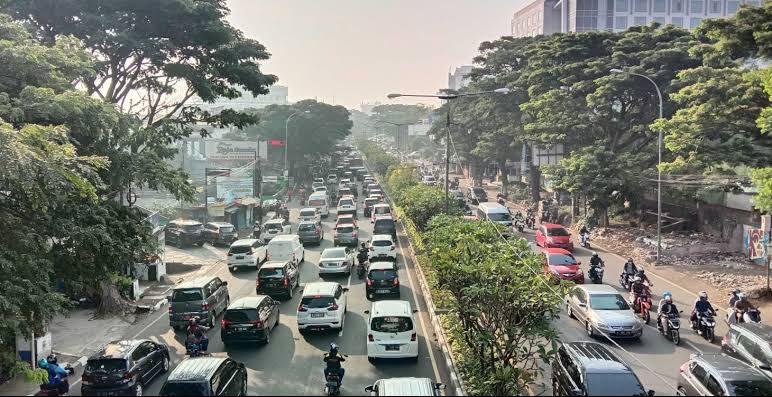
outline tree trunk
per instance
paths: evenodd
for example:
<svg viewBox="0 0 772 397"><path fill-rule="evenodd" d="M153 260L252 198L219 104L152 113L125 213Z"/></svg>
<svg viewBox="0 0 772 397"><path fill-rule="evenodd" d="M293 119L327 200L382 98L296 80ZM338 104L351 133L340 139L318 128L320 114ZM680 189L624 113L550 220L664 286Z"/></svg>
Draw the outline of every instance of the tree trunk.
<svg viewBox="0 0 772 397"><path fill-rule="evenodd" d="M541 198L540 195L540 183L541 175L540 168L534 165L530 165L530 178L531 198L532 202L538 204Z"/></svg>
<svg viewBox="0 0 772 397"><path fill-rule="evenodd" d="M503 160L499 161L499 174L501 179L502 187L502 193L505 197L509 197L508 194L508 178L506 168L506 160Z"/></svg>
<svg viewBox="0 0 772 397"><path fill-rule="evenodd" d="M99 288L99 303L95 314L97 318L115 314L123 314L131 310L131 305L121 296L119 291L115 285L108 280L100 281Z"/></svg>
<svg viewBox="0 0 772 397"><path fill-rule="evenodd" d="M597 220L599 226L602 227L608 227L609 223L608 209L604 207L605 208L594 208L593 211L593 215Z"/></svg>

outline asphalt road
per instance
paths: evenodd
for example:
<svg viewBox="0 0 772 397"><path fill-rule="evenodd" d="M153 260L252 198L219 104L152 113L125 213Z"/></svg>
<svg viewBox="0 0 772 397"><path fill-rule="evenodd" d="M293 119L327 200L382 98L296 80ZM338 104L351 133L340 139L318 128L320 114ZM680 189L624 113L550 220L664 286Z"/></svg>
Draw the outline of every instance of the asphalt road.
<svg viewBox="0 0 772 397"><path fill-rule="evenodd" d="M209 332L209 352L215 356L228 356L237 361L244 363L248 370L248 395L322 395L324 390L323 365L322 357L332 341L338 344L342 353L349 355L344 365L346 372L341 395L366 395L364 388L379 379L399 377L427 377L446 384L448 396L453 393L440 348L436 343L412 263L406 263L404 236L400 235L401 245L398 249L399 274L401 283L401 299L410 301L412 306L419 309L418 318L419 357L416 362L409 360L378 361L374 366L366 358L366 310L370 310L370 303L365 296L364 280L359 280L355 272L351 276L325 277L325 281L335 281L348 287L348 310L344 331L302 335L298 332L295 314L301 295L298 291L292 301L282 301L280 325L272 331L270 344L263 346L236 345L225 349L220 339L219 324ZM131 338L147 338L170 346L172 368L184 359L184 332L176 332L169 327L168 316L164 307L127 336ZM244 271L230 274L224 262L212 267L212 273L228 281L231 302L241 297L254 295L256 271ZM320 280L317 268L320 255L324 248L332 247L332 227L335 217L334 209L328 219L324 220L325 239L321 246L306 247L306 260L301 265L301 285ZM362 217L360 200L359 219L360 239L366 240L372 232L371 223ZM146 387L145 394L152 395L158 394L166 376L161 376ZM291 213L293 232L297 230L298 204L295 200ZM74 384L71 395L80 395L80 384ZM220 249L224 261L227 249Z"/></svg>

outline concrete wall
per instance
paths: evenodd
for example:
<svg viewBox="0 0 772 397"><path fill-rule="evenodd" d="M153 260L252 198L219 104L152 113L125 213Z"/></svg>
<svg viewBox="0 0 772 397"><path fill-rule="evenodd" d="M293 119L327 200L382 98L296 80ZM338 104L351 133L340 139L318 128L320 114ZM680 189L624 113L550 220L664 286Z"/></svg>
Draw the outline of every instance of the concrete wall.
<svg viewBox="0 0 772 397"><path fill-rule="evenodd" d="M761 223L761 218L759 213L734 209L723 206L708 204L699 204L698 213L698 229L700 232L713 234L721 237L727 240L729 250L737 252L741 252L743 248L743 225L747 225L759 228Z"/></svg>

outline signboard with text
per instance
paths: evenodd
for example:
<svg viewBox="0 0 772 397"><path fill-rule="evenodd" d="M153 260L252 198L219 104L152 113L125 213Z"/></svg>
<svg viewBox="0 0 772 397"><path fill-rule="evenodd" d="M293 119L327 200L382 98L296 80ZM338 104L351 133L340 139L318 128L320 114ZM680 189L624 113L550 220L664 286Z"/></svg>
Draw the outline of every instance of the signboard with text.
<svg viewBox="0 0 772 397"><path fill-rule="evenodd" d="M216 140L205 140L205 147L206 157L209 162L230 162L237 161L244 162L253 161L258 151L258 144L254 141L238 141Z"/></svg>
<svg viewBox="0 0 772 397"><path fill-rule="evenodd" d="M232 201L237 198L249 197L253 196L253 178L236 177L224 178L217 178L217 199L223 199L226 203Z"/></svg>

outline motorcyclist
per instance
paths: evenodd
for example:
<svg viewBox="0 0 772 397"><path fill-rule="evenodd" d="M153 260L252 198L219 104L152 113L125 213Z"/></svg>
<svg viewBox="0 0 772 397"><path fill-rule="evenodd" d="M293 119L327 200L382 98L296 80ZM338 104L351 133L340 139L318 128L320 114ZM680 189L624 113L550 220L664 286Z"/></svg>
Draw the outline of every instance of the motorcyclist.
<svg viewBox="0 0 772 397"><path fill-rule="evenodd" d="M360 266L364 266L368 259L368 250L365 242L362 242L359 249L357 258Z"/></svg>
<svg viewBox="0 0 772 397"><path fill-rule="evenodd" d="M629 280L629 279L633 277L638 273L638 269L636 265L635 265L632 257L628 258L624 265L623 275Z"/></svg>
<svg viewBox="0 0 772 397"><path fill-rule="evenodd" d="M671 292L664 292L662 301L660 299L658 310L657 312L658 316L658 328L668 331L667 326L667 318L670 314L674 314L678 315L678 310L673 300Z"/></svg>
<svg viewBox="0 0 772 397"><path fill-rule="evenodd" d="M635 305L639 298L648 296L650 293L647 285L643 283L643 281L640 277L636 275L633 280L633 283L631 289L632 301Z"/></svg>
<svg viewBox="0 0 772 397"><path fill-rule="evenodd" d="M336 373L338 376L338 384L339 388L342 383L343 378L345 374L345 370L342 367L342 362L347 361L340 352L339 354L338 347L335 343L331 343L329 352L324 355L324 361L326 365L324 371L325 381L330 373Z"/></svg>
<svg viewBox="0 0 772 397"><path fill-rule="evenodd" d="M57 389L59 395L66 395L69 391L69 383L65 380L69 373L67 370L59 366L56 355L52 354L46 358L48 375L48 387Z"/></svg>
<svg viewBox="0 0 772 397"><path fill-rule="evenodd" d="M734 310L735 318L736 322L744 322L744 315L747 311L752 309L756 309L748 300L747 294L742 293L738 293L738 299L734 306Z"/></svg>
<svg viewBox="0 0 772 397"><path fill-rule="evenodd" d="M209 328L204 326L199 323L199 317L195 317L191 319L189 325L187 329L188 337L188 342L191 342L199 344L202 353L206 353L208 349L209 340L206 334Z"/></svg>
<svg viewBox="0 0 772 397"><path fill-rule="evenodd" d="M589 236L589 231L586 226L587 225L583 225L580 231L581 241L582 239L582 244L584 244L586 240Z"/></svg>
<svg viewBox="0 0 772 397"><path fill-rule="evenodd" d="M728 307L730 310L734 308L736 303L740 299L738 295L741 294L741 290L736 288L732 292L730 296L731 296Z"/></svg>
<svg viewBox="0 0 772 397"><path fill-rule="evenodd" d="M641 278L642 282L644 282L648 284L648 286L653 286L653 284L645 273L645 270L640 268L636 274L636 275Z"/></svg>
<svg viewBox="0 0 772 397"><path fill-rule="evenodd" d="M598 253L597 252L593 252L590 261L590 275L593 276L595 272L595 269L599 267L601 268L605 266L605 265L604 261L600 258Z"/></svg>
<svg viewBox="0 0 772 397"><path fill-rule="evenodd" d="M708 299L708 295L706 291L701 291L699 294L699 298L696 300L692 310L691 319L693 329L697 329L697 323L698 315L700 316L706 313L709 313L714 316L717 314Z"/></svg>

